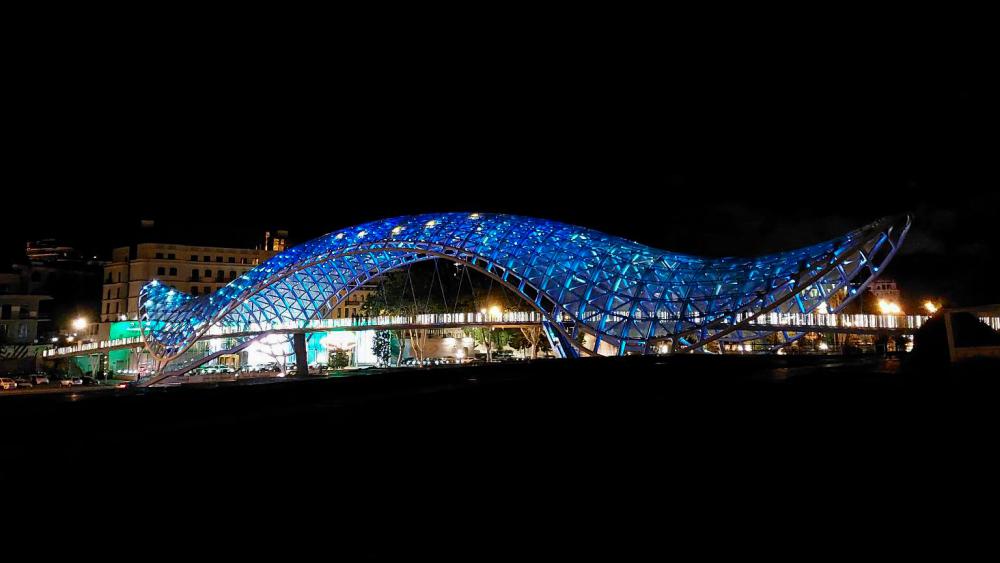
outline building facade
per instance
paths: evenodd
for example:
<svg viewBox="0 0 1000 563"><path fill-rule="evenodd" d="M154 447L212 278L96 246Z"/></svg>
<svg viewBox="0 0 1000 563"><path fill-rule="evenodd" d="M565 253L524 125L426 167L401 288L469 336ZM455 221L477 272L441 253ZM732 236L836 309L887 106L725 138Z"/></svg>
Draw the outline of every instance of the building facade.
<svg viewBox="0 0 1000 563"><path fill-rule="evenodd" d="M142 243L132 247L128 246L113 249L111 262L105 265L100 315L101 324L117 321L137 319L137 301L140 289L154 279L193 296L211 294L270 257L275 252L266 250L151 243Z"/></svg>
<svg viewBox="0 0 1000 563"><path fill-rule="evenodd" d="M869 291L874 297L890 301L897 302L900 300L901 293L895 280L886 278L881 278L874 281L871 285Z"/></svg>
<svg viewBox="0 0 1000 563"><path fill-rule="evenodd" d="M52 298L47 295L32 294L24 286L22 275L15 273L0 273L0 344L36 344L40 334L45 332L50 328L46 325L51 321L48 306Z"/></svg>

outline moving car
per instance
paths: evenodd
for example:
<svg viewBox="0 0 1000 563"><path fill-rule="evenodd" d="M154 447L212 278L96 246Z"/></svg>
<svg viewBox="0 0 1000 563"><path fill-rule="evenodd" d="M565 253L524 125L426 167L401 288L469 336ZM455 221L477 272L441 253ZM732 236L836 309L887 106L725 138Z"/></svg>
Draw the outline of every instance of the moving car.
<svg viewBox="0 0 1000 563"><path fill-rule="evenodd" d="M0 389L5 390L13 390L17 388L17 383L13 379L7 378L0 378Z"/></svg>

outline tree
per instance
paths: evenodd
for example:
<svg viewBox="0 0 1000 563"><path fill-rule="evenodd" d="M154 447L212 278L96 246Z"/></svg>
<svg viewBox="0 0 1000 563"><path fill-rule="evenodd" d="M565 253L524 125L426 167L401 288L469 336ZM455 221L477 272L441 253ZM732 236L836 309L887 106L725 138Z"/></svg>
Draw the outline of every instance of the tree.
<svg viewBox="0 0 1000 563"><path fill-rule="evenodd" d="M388 366L392 356L392 336L389 330L382 330L375 333L373 341L373 352L378 361L380 366Z"/></svg>
<svg viewBox="0 0 1000 563"><path fill-rule="evenodd" d="M486 349L488 363L492 361L494 350L500 350L510 343L512 332L508 329L495 329L492 327L474 327L463 329L466 335L474 339L475 343L483 345Z"/></svg>
<svg viewBox="0 0 1000 563"><path fill-rule="evenodd" d="M349 365L349 357L346 351L342 349L336 349L330 357L329 366L334 369L343 369Z"/></svg>
<svg viewBox="0 0 1000 563"><path fill-rule="evenodd" d="M521 331L516 331L511 334L509 345L516 350L523 352L531 348L531 344L528 339L523 330Z"/></svg>
<svg viewBox="0 0 1000 563"><path fill-rule="evenodd" d="M542 328L539 326L531 326L529 327L521 327L519 333L530 350L530 355L531 359L536 359L540 343L543 339Z"/></svg>

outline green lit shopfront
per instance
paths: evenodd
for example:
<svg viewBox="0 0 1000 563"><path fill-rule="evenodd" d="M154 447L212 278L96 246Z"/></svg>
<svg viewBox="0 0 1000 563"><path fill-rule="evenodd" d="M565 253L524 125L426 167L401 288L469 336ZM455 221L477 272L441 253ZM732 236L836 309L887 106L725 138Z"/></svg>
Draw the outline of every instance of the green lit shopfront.
<svg viewBox="0 0 1000 563"><path fill-rule="evenodd" d="M377 361L372 352L373 331L332 331L309 333L307 340L308 364L327 364L331 350L339 349L348 351L352 365L374 365ZM74 361L82 372L106 371L116 375L140 375L155 369L154 359L141 347L108 351L106 359L99 355L74 357ZM238 354L219 357L216 363L236 368L243 366L257 366L279 361L289 363L293 361L291 342L282 339L274 342L266 341L252 346ZM110 340L141 337L138 321L120 321L111 323L109 335ZM199 358L228 346L227 339L216 339L197 342L188 353Z"/></svg>

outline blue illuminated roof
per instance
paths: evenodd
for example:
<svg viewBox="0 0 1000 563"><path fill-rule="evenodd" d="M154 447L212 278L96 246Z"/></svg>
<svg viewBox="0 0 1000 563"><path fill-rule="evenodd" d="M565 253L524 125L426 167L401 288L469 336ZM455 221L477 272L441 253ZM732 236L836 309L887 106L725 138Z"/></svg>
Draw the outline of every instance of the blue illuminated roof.
<svg viewBox="0 0 1000 563"><path fill-rule="evenodd" d="M148 348L160 359L175 358L213 325L243 326L278 321L300 321L323 317L355 289L374 277L417 261L441 258L464 263L506 285L547 316L554 333L581 354L651 352L658 343L670 340L677 349L696 349L721 338L760 338L739 323L746 316L768 311L808 313L846 287L868 283L894 254L910 225L909 217L885 218L839 238L804 248L753 258L705 258L660 250L583 227L530 217L487 213L443 213L397 217L341 229L286 250L245 273L214 294L194 297L152 281L140 294L141 321Z"/></svg>

